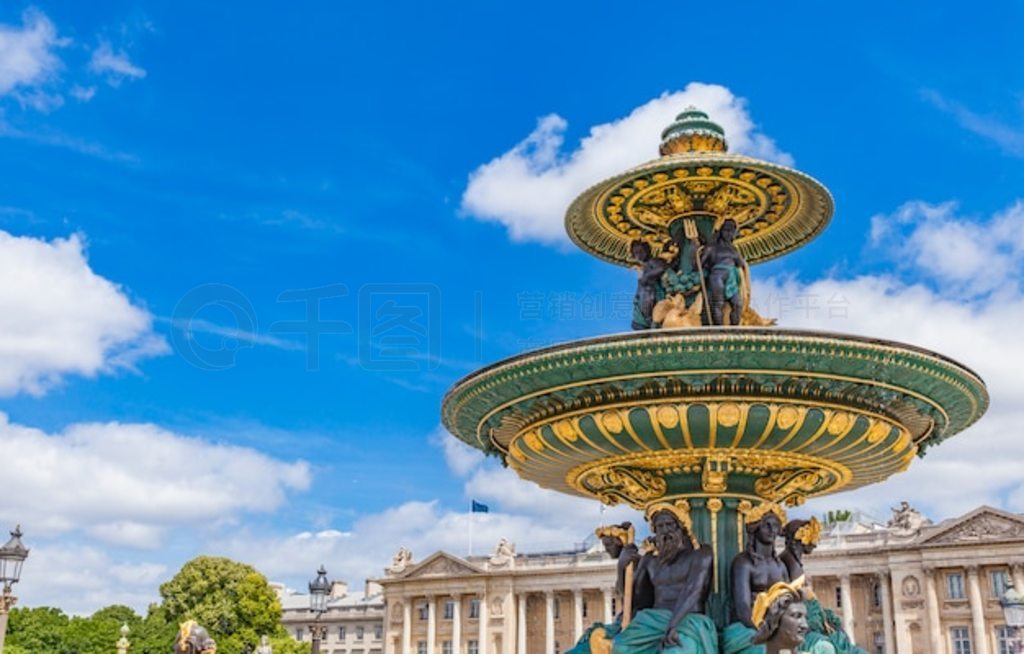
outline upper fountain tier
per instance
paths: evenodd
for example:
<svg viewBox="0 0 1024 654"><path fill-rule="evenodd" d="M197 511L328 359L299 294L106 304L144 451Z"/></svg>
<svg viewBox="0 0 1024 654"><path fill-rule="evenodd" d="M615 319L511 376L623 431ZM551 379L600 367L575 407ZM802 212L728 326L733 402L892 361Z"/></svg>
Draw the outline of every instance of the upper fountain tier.
<svg viewBox="0 0 1024 654"><path fill-rule="evenodd" d="M750 157L728 153L724 130L698 109L689 106L662 134L661 157L602 181L579 195L566 212L566 228L572 240L589 253L622 266L637 265L630 252L630 243L637 239L647 240L656 254L667 247L679 218L693 217L701 231L708 235L715 223L731 217L739 227L735 245L750 264L766 261L802 246L823 231L833 214L833 202L829 192L820 182L794 169Z"/></svg>

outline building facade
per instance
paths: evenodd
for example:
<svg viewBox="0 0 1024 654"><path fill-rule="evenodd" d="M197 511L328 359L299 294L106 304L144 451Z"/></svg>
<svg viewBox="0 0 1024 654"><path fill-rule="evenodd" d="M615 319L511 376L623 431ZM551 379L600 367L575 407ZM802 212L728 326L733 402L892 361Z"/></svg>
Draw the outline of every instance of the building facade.
<svg viewBox="0 0 1024 654"><path fill-rule="evenodd" d="M609 622L619 609L614 592L615 564L598 545L585 551L519 555L503 540L492 555L463 558L439 551L416 563L409 552L402 548L382 578L368 584L368 593L350 594L340 584L323 619L329 634L320 649L327 654L560 654L570 648L593 622ZM898 512L888 524L861 519L848 520L827 529L817 550L805 560L805 568L820 602L842 617L846 632L871 654L1010 654L1010 639L999 601L1009 582L1024 590L1024 517L984 506L966 515L936 524ZM309 640L308 595L284 594L285 626L299 640Z"/></svg>
<svg viewBox="0 0 1024 654"><path fill-rule="evenodd" d="M439 551L419 563L403 562L399 558L380 581L386 603L385 654L492 654L541 653L558 654L570 648L593 622L610 622L617 609L614 594L615 564L598 544L587 551L522 555L515 555L503 540L492 557L458 557Z"/></svg>
<svg viewBox="0 0 1024 654"><path fill-rule="evenodd" d="M887 525L853 522L824 536L817 550L805 560L805 568L821 603L843 617L846 632L872 654L1010 654L1010 630L1006 627L999 601L1010 581L1017 589L1024 589L1024 517L986 506L965 515L933 525L922 521Z"/></svg>
<svg viewBox="0 0 1024 654"><path fill-rule="evenodd" d="M286 591L283 586L275 585L282 607L282 623L292 637L299 641L311 641L313 624L319 627L326 627L320 647L321 654L383 654L384 644L384 601L382 591L378 585L368 582L364 591L350 592L345 582L333 582L327 605L327 611L315 621L310 610L309 595Z"/></svg>

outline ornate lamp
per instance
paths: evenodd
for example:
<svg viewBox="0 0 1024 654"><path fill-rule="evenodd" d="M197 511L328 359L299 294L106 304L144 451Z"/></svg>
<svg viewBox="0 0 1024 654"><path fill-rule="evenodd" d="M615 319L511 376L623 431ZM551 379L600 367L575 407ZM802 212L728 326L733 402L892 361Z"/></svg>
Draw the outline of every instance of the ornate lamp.
<svg viewBox="0 0 1024 654"><path fill-rule="evenodd" d="M25 547L21 540L22 533L18 525L11 533L11 539L0 548L0 592L0 634L0 653L3 649L9 610L15 605L16 599L11 590L12 585L19 581L23 564L29 553L29 549Z"/></svg>
<svg viewBox="0 0 1024 654"><path fill-rule="evenodd" d="M327 626L318 624L322 614L327 611L327 601L331 588L331 584L327 577L327 572L323 564L318 569L316 578L309 583L310 603L310 610L314 613L316 622L310 627L312 639L312 654L318 654L321 640L326 637Z"/></svg>
<svg viewBox="0 0 1024 654"><path fill-rule="evenodd" d="M29 553L29 549L25 547L21 540L22 533L19 525L10 533L11 537L7 543L0 547L0 582L3 586L4 594L9 594L11 586L19 581L23 564Z"/></svg>

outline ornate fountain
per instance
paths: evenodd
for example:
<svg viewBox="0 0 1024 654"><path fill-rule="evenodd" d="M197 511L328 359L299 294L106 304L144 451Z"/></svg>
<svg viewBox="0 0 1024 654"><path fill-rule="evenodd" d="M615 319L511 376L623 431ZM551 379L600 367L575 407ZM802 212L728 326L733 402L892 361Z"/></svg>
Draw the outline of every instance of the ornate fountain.
<svg viewBox="0 0 1024 654"><path fill-rule="evenodd" d="M443 399L443 422L452 434L471 446L501 458L522 477L548 489L640 509L685 499L697 539L712 548L714 561L707 612L721 628L729 621L731 598L730 562L744 549L745 519L774 505L796 507L809 498L874 484L904 470L928 449L971 425L987 410L988 396L982 380L969 369L937 353L895 342L833 333L776 328L751 309L749 266L781 256L809 242L828 226L834 201L823 184L791 168L728 152L722 128L691 107L663 132L660 157L605 180L582 193L569 207L564 224L575 244L601 259L641 271L632 331L585 339L521 354L481 369L458 382ZM713 254L738 251L741 261Z"/></svg>

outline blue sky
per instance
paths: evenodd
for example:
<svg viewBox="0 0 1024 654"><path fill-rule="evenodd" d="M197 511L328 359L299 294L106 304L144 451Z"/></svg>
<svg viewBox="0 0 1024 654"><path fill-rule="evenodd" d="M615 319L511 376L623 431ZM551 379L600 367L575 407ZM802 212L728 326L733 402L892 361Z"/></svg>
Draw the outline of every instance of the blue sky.
<svg viewBox="0 0 1024 654"><path fill-rule="evenodd" d="M658 135L670 116L692 101L727 126L734 149L792 164L828 185L838 208L830 229L802 251L754 269L762 303L782 324L870 334L935 348L978 370L989 383L994 403L988 419L887 484L808 507L857 505L884 517L887 506L906 496L938 520L986 503L1024 511L1024 487L1012 465L987 461L993 450L1024 457L1012 431L1024 414L1024 386L1007 366L1024 355L1016 325L1024 316L1021 288L1024 167L1024 70L1017 29L1024 17L1017 3L852 4L837 8L805 3L731 13L682 5L642 13L608 4L494 3L386 5L121 2L7 2L0 6L0 389L0 448L14 486L0 498L0 524L22 522L34 551L19 589L25 602L88 612L115 600L143 607L181 563L201 551L229 555L256 563L268 576L299 586L320 562L352 583L376 574L401 544L420 557L439 547L465 552L470 497L492 506L473 529L478 552L505 536L526 548L561 547L581 538L600 517L595 503L551 497L457 446L438 426L440 397L455 380L481 365L541 344L626 329L621 300L633 290L632 275L574 250L560 232L566 200L604 176L655 156ZM320 296L318 338L302 333L310 296ZM405 315L418 320L381 333L383 321Z"/></svg>

